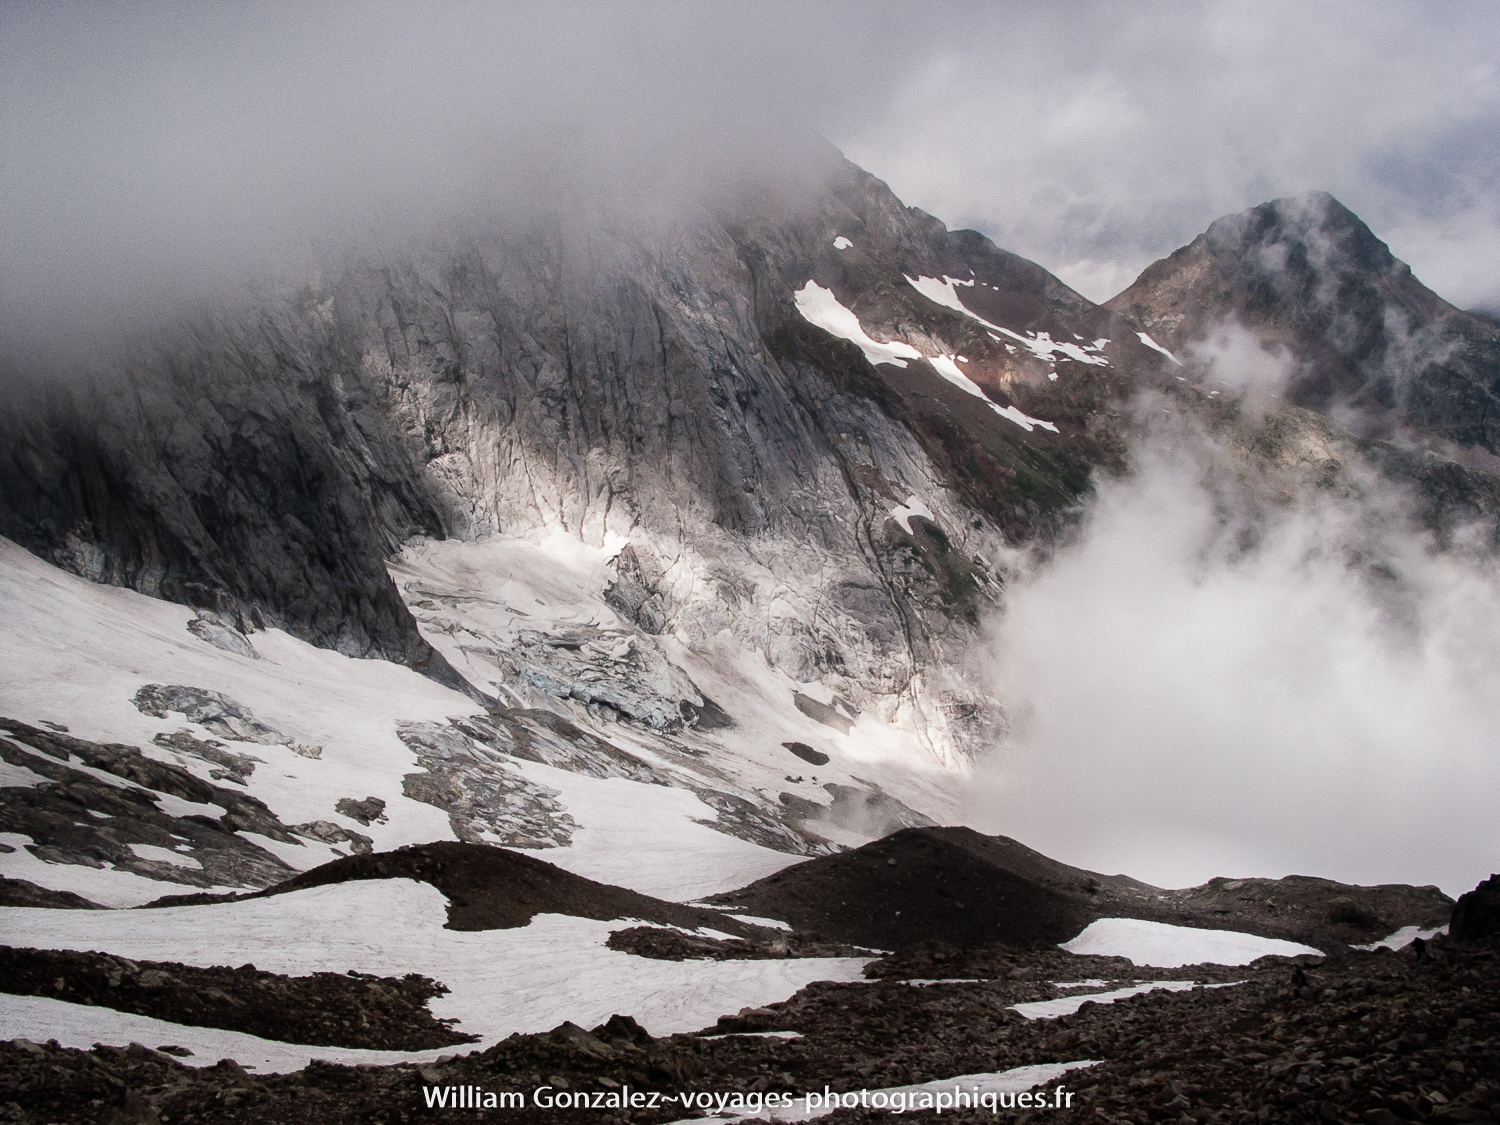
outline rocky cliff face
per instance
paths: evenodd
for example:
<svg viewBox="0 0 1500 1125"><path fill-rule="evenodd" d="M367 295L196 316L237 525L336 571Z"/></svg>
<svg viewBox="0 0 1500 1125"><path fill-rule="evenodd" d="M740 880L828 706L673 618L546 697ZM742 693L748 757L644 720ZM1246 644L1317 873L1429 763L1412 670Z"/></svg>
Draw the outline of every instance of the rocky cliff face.
<svg viewBox="0 0 1500 1125"><path fill-rule="evenodd" d="M750 188L646 221L595 208L466 231L420 248L347 262L300 289L139 344L89 377L49 381L31 406L8 413L0 465L0 532L75 573L200 607L216 637L272 625L351 655L389 658L512 706L537 706L532 688L661 725L715 714L685 674L629 672L672 667L659 638L693 646L726 635L799 683L821 682L831 695L818 706L907 717L940 761L957 766L994 738L1003 720L962 670L964 649L986 607L999 604L1009 550L1057 531L1090 490L1092 473L1125 468L1127 399L1144 385L1163 388L1212 425L1225 425L1225 403L1195 391L1170 353L1232 316L1295 357L1294 400L1322 410L1353 403L1384 424L1408 424L1490 449L1498 330L1431 295L1355 217L1326 195L1279 201L1220 221L1105 307L1093 305L1037 266L901 203L882 182L841 161L810 191ZM566 637L445 618L440 591L411 578L399 595L386 566L405 543L560 534L606 553L610 572L599 596L622 625L569 623ZM1269 420L1293 446L1328 444L1318 422L1284 411ZM1383 446L1373 460L1406 479L1446 478ZM1495 490L1466 485L1442 504L1489 513ZM1345 442L1339 465L1371 452Z"/></svg>
<svg viewBox="0 0 1500 1125"><path fill-rule="evenodd" d="M1399 426L1495 453L1500 447L1500 329L1492 319L1458 310L1424 287L1355 214L1324 192L1273 201L1217 221L1190 244L1148 268L1132 286L1108 302L1106 307L1136 319L1169 348L1186 350L1228 322L1248 328L1264 346L1283 349L1293 369L1287 392L1294 403L1324 412L1336 411L1342 420L1380 436Z"/></svg>
<svg viewBox="0 0 1500 1125"><path fill-rule="evenodd" d="M901 204L879 180L843 164L818 191L795 199L763 190L648 225L568 216L464 237L417 253L349 265L291 296L157 340L90 379L51 385L45 407L8 417L0 532L79 574L210 609L241 629L269 623L350 654L393 658L454 682L457 674L423 640L385 572L385 559L408 539L530 534L554 529L621 552L609 603L636 629L697 642L726 630L799 681L824 680L859 708L917 707L941 757L954 762L986 728L981 700L944 672L984 606L997 600L1004 548L1048 531L1087 491L1093 466L1120 464L1124 448L1111 412L1129 369L1153 369L1161 359L1045 270Z"/></svg>

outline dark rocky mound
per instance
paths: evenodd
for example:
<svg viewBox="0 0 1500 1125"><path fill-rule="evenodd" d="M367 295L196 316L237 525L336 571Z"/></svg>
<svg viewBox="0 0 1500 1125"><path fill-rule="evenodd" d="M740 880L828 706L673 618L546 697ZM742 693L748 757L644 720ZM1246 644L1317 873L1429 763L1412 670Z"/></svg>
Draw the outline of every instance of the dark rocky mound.
<svg viewBox="0 0 1500 1125"><path fill-rule="evenodd" d="M1492 875L1474 889L1460 896L1453 910L1449 934L1455 941L1464 942L1500 944L1500 875Z"/></svg>
<svg viewBox="0 0 1500 1125"><path fill-rule="evenodd" d="M608 948L658 960L725 960L784 959L794 957L858 957L867 954L865 950L845 944L815 940L797 933L779 933L764 939L723 939L684 933L679 930L647 926L636 926L612 932L606 944Z"/></svg>
<svg viewBox="0 0 1500 1125"><path fill-rule="evenodd" d="M469 931L524 927L539 913L556 913L600 920L631 919L695 929L706 925L739 937L767 937L768 930L744 924L721 912L671 903L616 886L598 883L522 853L497 847L456 842L438 842L375 854L352 856L314 868L255 895L219 896L205 894L165 896L151 906L171 906L260 897L358 880L405 878L425 882L440 890L449 900L447 929Z"/></svg>
<svg viewBox="0 0 1500 1125"><path fill-rule="evenodd" d="M1070 939L1099 914L1088 906L1085 891L1066 892L1059 876L1072 870L1003 837L985 837L967 828L915 828L899 831L858 849L802 863L710 901L747 908L750 914L780 919L803 931L815 932L827 938L890 950L938 938L960 945L1057 943Z"/></svg>
<svg viewBox="0 0 1500 1125"><path fill-rule="evenodd" d="M908 828L852 851L808 861L709 901L744 907L750 914L779 919L836 940L892 949L934 940L963 948L1000 942L1018 946L1066 941L1099 917L1129 917L1183 926L1231 930L1296 941L1326 950L1373 942L1407 925L1435 928L1447 923L1453 903L1435 887L1386 886L1359 887L1301 875L1277 879L1215 879L1198 887L1167 891L1121 875L1109 876L1062 864L1007 837L983 835L965 827Z"/></svg>
<svg viewBox="0 0 1500 1125"><path fill-rule="evenodd" d="M298 978L256 970L254 966L198 968L176 963L137 961L96 952L57 951L0 947L0 992L43 997L97 1006L192 1026L220 1028L279 1041L319 1046L389 1050L420 1050L471 1042L477 1037L459 1033L427 1011L427 1002L450 989L416 973L397 979L354 973L318 973Z"/></svg>
<svg viewBox="0 0 1500 1125"><path fill-rule="evenodd" d="M21 907L37 907L59 909L103 909L105 908L73 892L49 890L27 880L0 877L0 906Z"/></svg>

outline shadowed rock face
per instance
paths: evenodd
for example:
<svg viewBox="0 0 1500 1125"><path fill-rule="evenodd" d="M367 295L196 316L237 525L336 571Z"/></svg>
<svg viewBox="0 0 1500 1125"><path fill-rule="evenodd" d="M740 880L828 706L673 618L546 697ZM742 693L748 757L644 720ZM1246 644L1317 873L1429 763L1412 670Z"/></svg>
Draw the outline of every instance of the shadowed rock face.
<svg viewBox="0 0 1500 1125"><path fill-rule="evenodd" d="M1102 312L1039 267L901 204L880 181L844 163L819 190L798 198L751 192L650 227L582 213L455 238L447 245L329 269L320 284L138 343L90 376L50 382L0 422L0 532L75 573L204 608L245 632L268 624L351 655L390 658L454 684L458 675L423 641L384 564L410 537L472 537L558 527L589 542L629 537L610 603L645 632L707 637L729 628L800 680L836 676L858 704L944 687L922 678L998 596L998 579L972 561L1053 528L1087 491L1093 465L1121 463L1108 408L1126 366L1159 362ZM995 403L1057 427L1028 429L998 414L922 360L873 368L857 348L803 319L792 295L812 278L831 289L874 335L906 340L926 357L964 355L967 374ZM1021 336L1073 341L1120 337L1103 352L1115 366L1045 359L920 293L906 278L959 277L968 308ZM933 519L898 525L890 513L917 494ZM947 721L934 703L933 731Z"/></svg>
<svg viewBox="0 0 1500 1125"><path fill-rule="evenodd" d="M1454 908L1449 936L1459 942L1500 944L1500 876L1493 875L1472 890L1460 896Z"/></svg>
<svg viewBox="0 0 1500 1125"><path fill-rule="evenodd" d="M1228 321L1245 326L1266 345L1283 348L1294 369L1288 392L1295 403L1325 412L1339 406L1356 410L1360 421L1378 435L1401 423L1464 445L1500 452L1500 327L1493 319L1460 311L1423 286L1358 217L1325 192L1274 201L1218 220L1192 243L1150 266L1129 288L1106 303L1106 307L1134 318L1168 348L1185 349Z"/></svg>

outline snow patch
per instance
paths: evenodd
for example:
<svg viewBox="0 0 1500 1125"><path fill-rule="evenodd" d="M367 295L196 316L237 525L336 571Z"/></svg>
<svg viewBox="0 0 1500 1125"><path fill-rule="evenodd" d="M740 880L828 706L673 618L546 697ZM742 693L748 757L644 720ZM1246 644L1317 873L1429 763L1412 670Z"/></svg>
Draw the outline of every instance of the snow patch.
<svg viewBox="0 0 1500 1125"><path fill-rule="evenodd" d="M1182 366L1182 362L1170 351L1155 341L1148 333L1138 331L1136 334L1141 342L1148 347L1160 353L1173 363Z"/></svg>
<svg viewBox="0 0 1500 1125"><path fill-rule="evenodd" d="M1017 341L1038 358L1055 363L1058 354L1078 362L1098 366L1108 366L1108 359L1090 353L1098 350L1098 342L1091 346L1052 340L1049 332L1038 332L1028 336L997 325L979 316L964 306L955 289L957 284L973 285L973 282L962 282L945 275L941 280L925 276L915 279L903 274L906 280L924 296L938 304L961 313L985 327Z"/></svg>
<svg viewBox="0 0 1500 1125"><path fill-rule="evenodd" d="M1013 406L1002 408L993 406L997 413L1018 425L1028 432L1038 427L1055 433L1059 432L1056 424L1031 417Z"/></svg>
<svg viewBox="0 0 1500 1125"><path fill-rule="evenodd" d="M1407 947L1416 939L1427 941L1440 934L1446 934L1449 926L1445 925L1440 927L1429 929L1421 929L1415 926L1402 927L1390 935L1373 943L1353 946L1352 948L1368 951L1384 948L1397 951Z"/></svg>
<svg viewBox="0 0 1500 1125"><path fill-rule="evenodd" d="M1153 981L1110 991L1075 995L1051 1000L1022 1003L1009 1006L1027 1019L1052 1019L1073 1014L1086 1002L1110 1004L1117 1000L1156 990L1187 991L1197 987L1197 983L1192 981Z"/></svg>
<svg viewBox="0 0 1500 1125"><path fill-rule="evenodd" d="M935 522L933 514L926 504L917 496L913 495L908 497L906 504L892 509L890 514L903 528L909 534L913 534L910 519L915 516L923 518L931 522Z"/></svg>
<svg viewBox="0 0 1500 1125"><path fill-rule="evenodd" d="M166 863L181 867L202 870L202 864L198 860L163 847L153 845L130 843L126 846L138 857L145 860Z"/></svg>
<svg viewBox="0 0 1500 1125"><path fill-rule="evenodd" d="M845 236L839 235L833 241L834 249L843 250L853 247L852 241Z"/></svg>
<svg viewBox="0 0 1500 1125"><path fill-rule="evenodd" d="M797 310L807 321L837 337L856 344L872 365L886 363L905 368L907 359L920 359L922 354L910 345L900 341L882 342L874 340L863 329L855 313L841 304L833 292L820 286L810 279L802 289L795 292L794 297Z"/></svg>
<svg viewBox="0 0 1500 1125"><path fill-rule="evenodd" d="M1136 919L1109 918L1096 920L1074 938L1059 947L1075 954L1125 957L1135 964L1169 968L1204 963L1238 966L1248 964L1262 956L1294 957L1301 955L1323 956L1321 951L1298 943L1232 931L1190 928Z"/></svg>

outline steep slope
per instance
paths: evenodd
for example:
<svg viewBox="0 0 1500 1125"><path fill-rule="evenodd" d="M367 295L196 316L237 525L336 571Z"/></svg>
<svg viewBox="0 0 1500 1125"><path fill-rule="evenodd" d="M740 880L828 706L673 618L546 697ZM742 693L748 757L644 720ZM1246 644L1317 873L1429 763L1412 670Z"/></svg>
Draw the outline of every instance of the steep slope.
<svg viewBox="0 0 1500 1125"><path fill-rule="evenodd" d="M1276 200L1218 220L1190 244L1148 267L1130 287L1106 303L1107 308L1128 316L1170 349L1187 352L1226 323L1243 325L1267 348L1283 350L1293 369L1286 393L1292 402L1336 416L1375 435L1388 435L1400 426L1492 453L1500 451L1500 328L1492 319L1458 310L1422 285L1355 214L1324 192Z"/></svg>
<svg viewBox="0 0 1500 1125"><path fill-rule="evenodd" d="M411 540L564 533L617 558L610 603L639 633L699 644L725 630L799 682L822 681L860 710L912 713L932 754L955 765L988 739L997 719L972 689L942 672L997 590L1004 546L1050 530L1088 491L1091 468L1122 461L1113 403L1131 375L1164 361L1043 270L900 203L878 179L834 160L826 178L802 195L757 188L649 222L597 210L453 234L447 242L347 263L297 291L139 343L90 375L52 381L6 417L0 480L0 532L72 571L205 609L218 627L245 632L268 624L348 654L395 659L453 685L463 683L422 634L385 573L384 560Z"/></svg>

